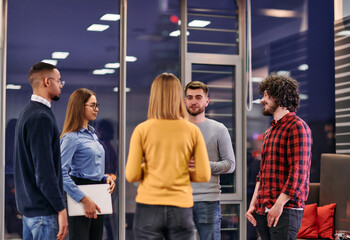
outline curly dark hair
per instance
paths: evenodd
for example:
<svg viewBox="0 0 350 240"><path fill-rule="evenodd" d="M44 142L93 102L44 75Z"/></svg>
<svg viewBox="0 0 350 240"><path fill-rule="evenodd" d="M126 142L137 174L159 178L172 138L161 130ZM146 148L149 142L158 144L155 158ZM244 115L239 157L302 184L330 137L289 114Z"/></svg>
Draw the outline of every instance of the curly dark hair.
<svg viewBox="0 0 350 240"><path fill-rule="evenodd" d="M265 90L270 97L273 97L277 106L283 107L287 108L290 112L296 112L299 107L299 101L298 82L291 78L284 76L270 75L264 80L260 83L259 88L259 93L263 95Z"/></svg>

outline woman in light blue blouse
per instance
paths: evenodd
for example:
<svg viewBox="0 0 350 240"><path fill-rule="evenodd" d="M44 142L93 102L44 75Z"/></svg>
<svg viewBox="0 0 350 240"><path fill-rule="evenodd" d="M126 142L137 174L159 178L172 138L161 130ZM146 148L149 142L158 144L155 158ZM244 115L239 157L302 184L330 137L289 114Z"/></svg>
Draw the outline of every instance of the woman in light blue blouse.
<svg viewBox="0 0 350 240"><path fill-rule="evenodd" d="M109 190L112 194L115 186L114 180L109 176L104 174L105 170L105 153L103 147L99 142L94 128L88 124L90 121L95 120L99 109L95 93L85 88L81 88L73 92L69 99L67 109L65 120L61 137L61 157L62 163L63 185L64 189L75 201L84 203L85 216L80 216L68 217L69 225L69 239L102 239L103 233L103 215L97 215L96 211L100 212L100 208L86 195L77 187L77 185L86 184L92 184L107 183L110 185Z"/></svg>

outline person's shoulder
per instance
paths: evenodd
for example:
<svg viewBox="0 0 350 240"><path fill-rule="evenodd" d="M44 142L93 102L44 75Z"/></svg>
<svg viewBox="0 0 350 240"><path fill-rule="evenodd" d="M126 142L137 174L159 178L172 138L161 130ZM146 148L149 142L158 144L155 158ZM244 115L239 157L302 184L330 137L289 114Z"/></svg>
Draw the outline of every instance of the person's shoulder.
<svg viewBox="0 0 350 240"><path fill-rule="evenodd" d="M294 124L306 124L306 122L304 120L294 113L295 114L291 114L290 116L290 120L289 121Z"/></svg>
<svg viewBox="0 0 350 240"><path fill-rule="evenodd" d="M24 107L22 111L22 113L24 113L28 116L32 115L36 115L37 113L42 111L45 108L41 108L43 107L39 105L43 105L44 106L43 104L39 104L39 103L33 101L29 101Z"/></svg>
<svg viewBox="0 0 350 240"><path fill-rule="evenodd" d="M152 128L152 121L148 120L146 120L136 125L133 131L134 134L138 132L141 133L139 132L144 132L146 130L150 128Z"/></svg>
<svg viewBox="0 0 350 240"><path fill-rule="evenodd" d="M213 128L220 130L227 130L226 126L224 124L213 119L207 118L205 122L204 122L208 127Z"/></svg>
<svg viewBox="0 0 350 240"><path fill-rule="evenodd" d="M63 135L61 140L64 141L62 140L71 141L76 141L78 138L78 131L73 131L75 132L68 132Z"/></svg>
<svg viewBox="0 0 350 240"><path fill-rule="evenodd" d="M307 123L301 118L295 114L292 117L291 122L290 120L291 125L293 128L297 128L299 129L301 128L309 130L310 129Z"/></svg>
<svg viewBox="0 0 350 240"><path fill-rule="evenodd" d="M49 108L47 108L33 104L29 104L22 113L22 117L26 119L27 122L37 125L45 126L47 124L52 124L54 121L54 116L52 112L51 112Z"/></svg>
<svg viewBox="0 0 350 240"><path fill-rule="evenodd" d="M135 129L141 129L150 125L154 123L155 122L151 120L153 119L149 120L146 120L136 125Z"/></svg>
<svg viewBox="0 0 350 240"><path fill-rule="evenodd" d="M177 121L177 125L178 124L182 127L189 128L187 129L192 129L197 131L198 129L200 132L200 128L195 124L186 119L180 119L175 121Z"/></svg>

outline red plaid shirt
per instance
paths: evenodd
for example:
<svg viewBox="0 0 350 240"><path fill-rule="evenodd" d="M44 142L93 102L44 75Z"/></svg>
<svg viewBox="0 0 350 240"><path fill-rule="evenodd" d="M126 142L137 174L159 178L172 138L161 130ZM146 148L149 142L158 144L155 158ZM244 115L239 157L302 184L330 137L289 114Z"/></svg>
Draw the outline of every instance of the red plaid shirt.
<svg viewBox="0 0 350 240"><path fill-rule="evenodd" d="M309 190L309 180L311 160L311 152L312 138L310 129L306 123L294 113L288 113L283 118L276 122L273 120L271 123L272 126L265 132L263 142L261 167L257 177L257 182L261 183L258 191L257 200L255 204L255 210L258 214L265 215L265 207L271 208L274 204L281 193L291 196L291 199L285 204L284 208L304 208Z"/></svg>

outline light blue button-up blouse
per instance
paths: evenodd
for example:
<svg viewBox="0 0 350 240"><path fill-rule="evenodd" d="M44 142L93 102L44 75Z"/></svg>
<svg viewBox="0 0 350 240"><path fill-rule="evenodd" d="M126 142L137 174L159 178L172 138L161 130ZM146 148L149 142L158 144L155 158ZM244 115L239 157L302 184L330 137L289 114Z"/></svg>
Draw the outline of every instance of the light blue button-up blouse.
<svg viewBox="0 0 350 240"><path fill-rule="evenodd" d="M77 186L71 178L71 176L97 181L105 180L106 176L104 175L105 169L105 152L103 147L100 143L96 134L95 133L95 129L89 125L88 130L82 127L79 131L66 133L61 140L61 159L62 163L63 185L64 189L75 201L79 202L85 195Z"/></svg>

